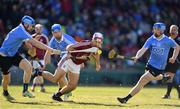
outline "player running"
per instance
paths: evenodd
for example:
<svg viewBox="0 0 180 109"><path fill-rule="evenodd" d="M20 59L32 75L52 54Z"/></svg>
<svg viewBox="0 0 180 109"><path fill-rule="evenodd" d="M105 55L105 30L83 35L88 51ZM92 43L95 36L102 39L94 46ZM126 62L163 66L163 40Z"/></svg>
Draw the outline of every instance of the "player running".
<svg viewBox="0 0 180 109"><path fill-rule="evenodd" d="M136 94L148 83L153 80L163 80L161 79L168 80L169 78L169 76L163 76L162 74L165 69L166 63L167 63L168 55L170 48L174 48L174 51L172 57L168 59L170 63L174 63L178 55L179 51L179 47L177 43L172 39L163 34L165 30L166 27L164 23L155 23L153 27L153 32L154 34L146 41L144 45L137 53L134 59L135 63L149 48L151 54L146 66L145 72L141 77L137 83L132 89L126 97L120 98L119 97L117 98L119 102L124 103L125 103Z"/></svg>
<svg viewBox="0 0 180 109"><path fill-rule="evenodd" d="M161 98L167 99L170 98L170 94L173 86L177 89L178 95L179 100L180 98L180 88L174 79L174 76L178 69L180 65L180 55L178 55L178 58L176 60L173 64L169 62L168 63L165 70L167 74L171 76L171 79L167 81L167 90L166 94ZM180 38L176 37L178 36L178 26L176 25L172 25L170 26L170 30L169 34L170 32L170 37L175 40L175 41L179 46L180 44ZM168 57L169 58L171 57L173 53L173 49L171 47Z"/></svg>
<svg viewBox="0 0 180 109"><path fill-rule="evenodd" d="M63 56L59 63L58 62L58 67L56 70L55 74L53 75L50 73L46 71L42 72L39 72L39 75L41 75L45 78L52 82L56 83L57 82L67 74L68 76L68 84L66 85L59 91L52 96L52 99L58 101L63 101L61 98L61 96L72 91L76 88L78 83L81 66L81 64L82 64L89 60L90 57L92 57L95 59L96 65L96 70L99 71L101 67L100 64L100 55L96 53L84 52L78 52L74 53L69 53ZM97 32L96 34L95 32L91 41L82 41L82 42L71 45L70 44L67 48L68 51L79 50L83 50L88 49L94 47L101 48L102 46L103 39L103 35L102 34Z"/></svg>
<svg viewBox="0 0 180 109"><path fill-rule="evenodd" d="M41 49L46 50L51 53L57 53L60 51L51 48L39 42L32 38L32 36L28 33L30 32L34 29L35 21L32 17L28 16L24 16L21 21L21 24L19 25L15 28L10 31L7 35L0 49L0 67L3 73L2 79L3 95L3 96L7 98L7 100L14 100L14 98L9 94L8 89L8 85L10 81L10 75L9 70L12 65L17 66L23 70L24 71L23 82L23 91L22 95L25 97L30 97L30 98L34 97L28 90L28 86L31 76L32 71L32 67L29 61L26 59L20 56L20 55L18 52L18 50L26 39L28 42L37 47Z"/></svg>

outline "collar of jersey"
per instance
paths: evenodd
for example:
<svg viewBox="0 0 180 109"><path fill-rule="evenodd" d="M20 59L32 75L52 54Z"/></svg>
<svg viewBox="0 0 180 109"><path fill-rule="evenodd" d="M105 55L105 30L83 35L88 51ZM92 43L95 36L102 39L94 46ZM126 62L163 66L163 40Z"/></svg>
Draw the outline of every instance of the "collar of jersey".
<svg viewBox="0 0 180 109"><path fill-rule="evenodd" d="M163 35L160 39L156 38L153 34L153 38L159 41L163 39L165 36L166 35L162 34Z"/></svg>
<svg viewBox="0 0 180 109"><path fill-rule="evenodd" d="M64 38L64 34L63 33L60 41L58 41L54 36L55 40L59 43L62 42Z"/></svg>

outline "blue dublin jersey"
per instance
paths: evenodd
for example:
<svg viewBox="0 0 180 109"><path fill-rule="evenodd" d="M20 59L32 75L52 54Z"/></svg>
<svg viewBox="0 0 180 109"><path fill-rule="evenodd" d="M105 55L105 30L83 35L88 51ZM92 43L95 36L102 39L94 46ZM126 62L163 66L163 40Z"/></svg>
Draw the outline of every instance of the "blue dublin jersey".
<svg viewBox="0 0 180 109"><path fill-rule="evenodd" d="M63 34L60 41L59 41L53 36L50 41L49 44L50 47L56 49L63 51L65 51L67 46L71 44L73 44L78 43L74 40L75 39L70 36L71 35L64 34ZM62 57L64 54L59 55Z"/></svg>
<svg viewBox="0 0 180 109"><path fill-rule="evenodd" d="M32 37L25 29L21 23L20 25L10 31L7 35L5 39L2 44L2 45L0 49L0 53L6 56L12 57L16 54L18 50L21 46L25 40L32 38Z"/></svg>
<svg viewBox="0 0 180 109"><path fill-rule="evenodd" d="M150 49L150 58L149 56L148 64L149 64L154 67L160 70L164 70L167 63L167 62L169 51L171 47L174 48L176 46L176 42L174 40L167 36L163 34L163 37L160 39L158 39L153 35L149 38L148 39L145 43L143 47L146 48Z"/></svg>

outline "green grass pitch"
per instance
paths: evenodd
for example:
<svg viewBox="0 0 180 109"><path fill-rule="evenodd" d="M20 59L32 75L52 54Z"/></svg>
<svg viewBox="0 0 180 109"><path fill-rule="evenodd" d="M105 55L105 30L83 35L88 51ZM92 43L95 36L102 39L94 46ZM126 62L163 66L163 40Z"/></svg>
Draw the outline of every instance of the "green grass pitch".
<svg viewBox="0 0 180 109"><path fill-rule="evenodd" d="M65 102L57 102L52 100L51 97L53 93L57 90L57 86L46 86L46 91L48 92L44 93L38 92L39 88L39 87L36 88L36 92L34 92L34 93L36 97L34 98L28 98L22 97L22 86L11 86L10 85L9 90L12 96L16 98L16 101L10 102L5 100L5 99L2 95L2 86L0 89L1 94L0 99L0 109L62 109L67 108L76 109L74 108L81 109L176 109L180 108L180 101L177 97L177 94L174 88L171 95L173 97L170 99L161 99L161 96L166 92L165 88L151 87L146 87L126 104L121 104L115 99L119 96L122 96L127 94L131 88L132 87L109 87L97 86L91 87L79 86L74 92L73 90L73 95L70 99L73 101Z"/></svg>

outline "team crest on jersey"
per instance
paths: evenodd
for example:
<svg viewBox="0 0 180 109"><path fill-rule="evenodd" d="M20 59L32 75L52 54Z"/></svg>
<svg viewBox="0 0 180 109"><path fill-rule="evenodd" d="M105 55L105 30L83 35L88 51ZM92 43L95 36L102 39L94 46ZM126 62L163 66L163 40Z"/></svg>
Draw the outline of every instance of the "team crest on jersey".
<svg viewBox="0 0 180 109"><path fill-rule="evenodd" d="M164 51L164 49L159 47L152 47L152 51L154 54L163 55Z"/></svg>

